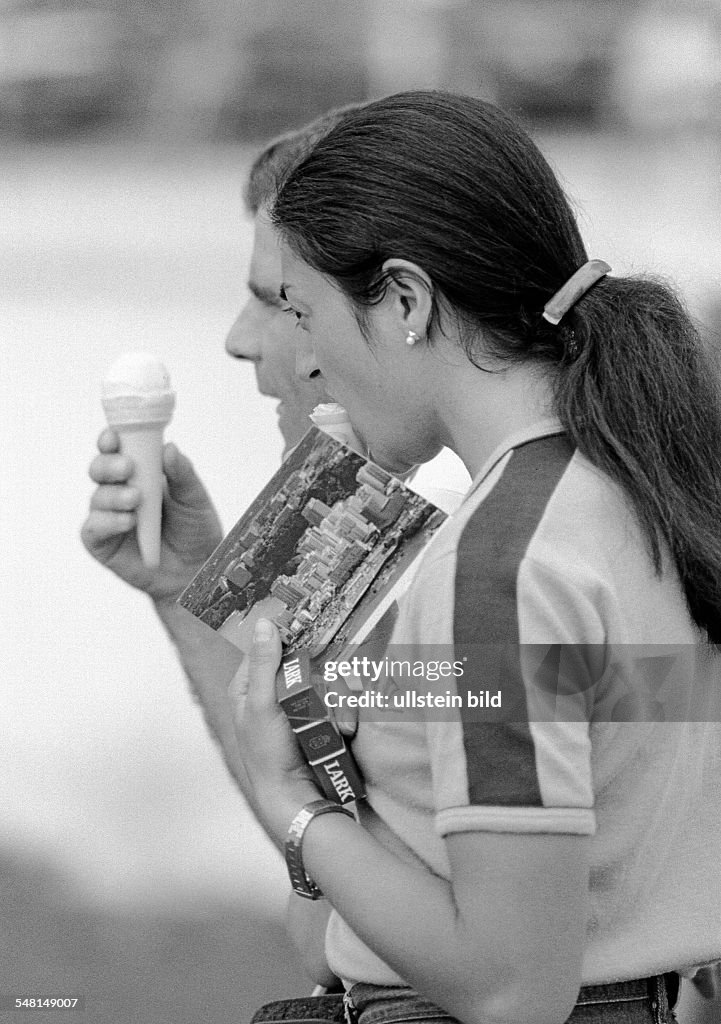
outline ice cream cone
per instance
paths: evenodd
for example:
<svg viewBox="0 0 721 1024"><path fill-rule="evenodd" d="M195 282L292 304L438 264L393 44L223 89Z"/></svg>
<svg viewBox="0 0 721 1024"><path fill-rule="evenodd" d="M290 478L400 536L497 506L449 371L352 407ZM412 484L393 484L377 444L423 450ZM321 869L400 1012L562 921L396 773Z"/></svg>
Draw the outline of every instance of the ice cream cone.
<svg viewBox="0 0 721 1024"><path fill-rule="evenodd" d="M311 421L321 430L338 441L346 445L359 454L364 454L362 446L354 431L346 410L337 403L321 403L315 407L310 416Z"/></svg>
<svg viewBox="0 0 721 1024"><path fill-rule="evenodd" d="M162 464L164 428L171 418L175 402L175 393L171 390L168 371L156 358L146 353L126 353L112 367L104 379L102 402L108 423L119 435L121 452L132 460L134 468L129 483L139 489L141 498L137 511L137 539L144 565L157 568L160 559L162 498L164 481Z"/></svg>

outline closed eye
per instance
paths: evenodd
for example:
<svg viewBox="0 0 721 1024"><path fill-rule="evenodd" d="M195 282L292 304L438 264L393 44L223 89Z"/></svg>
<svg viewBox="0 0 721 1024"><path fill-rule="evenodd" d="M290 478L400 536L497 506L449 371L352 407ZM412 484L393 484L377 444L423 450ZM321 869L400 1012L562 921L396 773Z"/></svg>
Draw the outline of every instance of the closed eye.
<svg viewBox="0 0 721 1024"><path fill-rule="evenodd" d="M271 289L265 288L252 281L248 281L248 289L251 293L261 304L267 308L278 309L282 306L278 294Z"/></svg>
<svg viewBox="0 0 721 1024"><path fill-rule="evenodd" d="M304 315L293 307L289 305L282 307L282 311L287 314L294 316L296 320L295 326L307 330L302 323Z"/></svg>

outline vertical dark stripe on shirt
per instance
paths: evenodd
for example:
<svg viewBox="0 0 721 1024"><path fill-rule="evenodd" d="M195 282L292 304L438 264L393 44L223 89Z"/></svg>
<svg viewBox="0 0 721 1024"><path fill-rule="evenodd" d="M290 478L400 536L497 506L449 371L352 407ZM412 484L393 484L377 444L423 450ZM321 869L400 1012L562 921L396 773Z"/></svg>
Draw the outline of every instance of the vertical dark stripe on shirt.
<svg viewBox="0 0 721 1024"><path fill-rule="evenodd" d="M537 806L542 804L520 660L517 585L519 567L551 497L573 454L573 447L563 434L530 441L514 450L499 482L469 518L458 543L454 603L454 658L466 658L463 682L467 691L502 691L502 721L479 721L479 714L463 704L461 716L471 804Z"/></svg>

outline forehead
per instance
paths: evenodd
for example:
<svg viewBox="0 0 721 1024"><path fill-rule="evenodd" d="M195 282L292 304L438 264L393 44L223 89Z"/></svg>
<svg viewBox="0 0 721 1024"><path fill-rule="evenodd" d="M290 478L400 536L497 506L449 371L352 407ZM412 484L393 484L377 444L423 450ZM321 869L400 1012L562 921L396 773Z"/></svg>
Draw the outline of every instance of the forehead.
<svg viewBox="0 0 721 1024"><path fill-rule="evenodd" d="M250 279L257 285L274 291L278 291L281 279L281 259L278 235L266 212L261 208L254 219L254 233L250 265Z"/></svg>

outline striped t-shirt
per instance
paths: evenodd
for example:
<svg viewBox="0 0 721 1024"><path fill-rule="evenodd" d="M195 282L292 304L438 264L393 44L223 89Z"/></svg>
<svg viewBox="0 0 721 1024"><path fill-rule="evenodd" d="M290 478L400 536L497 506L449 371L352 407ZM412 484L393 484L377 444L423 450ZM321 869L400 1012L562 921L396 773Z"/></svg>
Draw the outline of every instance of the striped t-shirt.
<svg viewBox="0 0 721 1024"><path fill-rule="evenodd" d="M368 802L360 807L362 824L399 857L450 877L444 835L458 831L571 833L591 835L590 903L583 985L645 976L721 959L721 726L721 658L692 622L675 568L668 563L659 577L633 511L621 490L571 447L555 422L545 422L508 440L487 463L459 510L433 538L401 607L386 656L396 664L384 686L389 710L362 712L353 748L366 780ZM400 979L332 912L325 944L329 965L343 980L397 985ZM436 694L443 707L409 708L409 692ZM403 676L403 666L433 665L434 682Z"/></svg>

